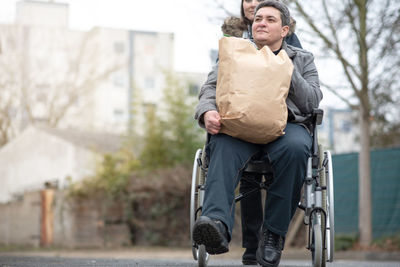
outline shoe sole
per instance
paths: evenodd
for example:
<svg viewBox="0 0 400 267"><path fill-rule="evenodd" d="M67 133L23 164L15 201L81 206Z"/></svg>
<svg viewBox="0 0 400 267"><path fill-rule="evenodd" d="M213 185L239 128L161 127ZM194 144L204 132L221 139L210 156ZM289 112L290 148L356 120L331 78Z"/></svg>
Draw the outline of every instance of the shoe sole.
<svg viewBox="0 0 400 267"><path fill-rule="evenodd" d="M205 246L207 253L212 254L220 254L225 253L229 251L228 245L220 244L224 241L220 234L218 230L209 222L198 222L195 226L193 230L193 239L196 244Z"/></svg>
<svg viewBox="0 0 400 267"><path fill-rule="evenodd" d="M243 265L258 265L257 261L255 260L242 260Z"/></svg>
<svg viewBox="0 0 400 267"><path fill-rule="evenodd" d="M279 262L276 264L269 263L264 261L263 259L262 261L262 258L259 252L259 251L258 249L256 253L256 257L258 264L259 264L263 267L277 267L279 264Z"/></svg>

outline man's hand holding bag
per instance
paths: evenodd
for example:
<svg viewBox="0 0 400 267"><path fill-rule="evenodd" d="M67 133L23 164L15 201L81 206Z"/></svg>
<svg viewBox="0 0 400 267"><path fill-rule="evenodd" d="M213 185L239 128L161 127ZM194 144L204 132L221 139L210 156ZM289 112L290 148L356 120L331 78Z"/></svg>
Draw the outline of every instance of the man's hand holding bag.
<svg viewBox="0 0 400 267"><path fill-rule="evenodd" d="M287 111L286 100L289 90L293 69L293 65L286 52L282 50L276 55L266 46L259 50L249 41L244 39L232 37L223 37L219 43L219 59L218 76L216 92L216 101L221 119L222 126L220 132L252 143L265 144L270 142L284 134L284 129L287 122Z"/></svg>

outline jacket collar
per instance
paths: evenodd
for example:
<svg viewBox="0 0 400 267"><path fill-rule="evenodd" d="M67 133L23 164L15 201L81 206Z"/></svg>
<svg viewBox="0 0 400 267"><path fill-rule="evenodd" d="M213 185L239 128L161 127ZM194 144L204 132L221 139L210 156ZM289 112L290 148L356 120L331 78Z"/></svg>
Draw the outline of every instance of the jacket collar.
<svg viewBox="0 0 400 267"><path fill-rule="evenodd" d="M294 51L290 45L289 47L285 41L283 41L282 46L281 50L282 49L284 49L288 55L289 58L293 59L296 55L296 51ZM255 45L254 39L250 39L250 40L257 49L256 43Z"/></svg>
<svg viewBox="0 0 400 267"><path fill-rule="evenodd" d="M282 48L283 49L285 50L289 57L289 58L293 59L295 57L296 53L290 46L289 47L285 41L283 41Z"/></svg>

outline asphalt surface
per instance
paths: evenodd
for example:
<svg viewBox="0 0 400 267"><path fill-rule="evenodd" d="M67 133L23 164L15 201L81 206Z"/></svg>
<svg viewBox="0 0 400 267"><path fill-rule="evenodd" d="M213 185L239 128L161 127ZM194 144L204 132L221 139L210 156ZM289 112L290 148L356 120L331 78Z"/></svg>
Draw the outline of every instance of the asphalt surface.
<svg viewBox="0 0 400 267"><path fill-rule="evenodd" d="M38 267L69 266L74 267L99 266L108 266L123 267L128 266L139 267L162 266L193 267L198 267L197 262L193 259L190 249L146 248L135 248L137 247L115 250L108 249L90 250L57 250L53 249L45 250L44 249L19 251L15 250L5 251L0 251L0 267ZM335 253L335 261L332 263L327 263L327 267L400 267L400 252L379 252L357 251L348 251ZM280 267L312 266L309 251L305 250L288 250L284 252ZM243 266L241 262L241 256L244 251L240 248L232 248L229 253L216 256L211 256L209 261L208 266L213 267Z"/></svg>
<svg viewBox="0 0 400 267"><path fill-rule="evenodd" d="M70 258L46 257L2 256L0 259L0 266L3 267L51 267L55 266L84 267L94 266L99 267L113 266L120 267L130 266L139 267L170 266L183 267L194 267L198 266L194 260L180 259L160 259L156 260L146 259L112 259L80 258ZM327 263L327 267L361 267L400 267L400 262L375 262L339 260L332 263ZM210 259L208 266L242 266L240 260L218 259L214 260ZM279 266L284 267L311 266L310 261L298 260L283 260Z"/></svg>

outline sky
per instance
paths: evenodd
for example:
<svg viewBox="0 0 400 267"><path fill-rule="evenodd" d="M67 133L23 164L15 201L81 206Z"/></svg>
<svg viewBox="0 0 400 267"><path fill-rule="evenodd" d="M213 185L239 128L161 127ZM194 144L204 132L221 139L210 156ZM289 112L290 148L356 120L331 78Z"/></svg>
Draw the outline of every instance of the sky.
<svg viewBox="0 0 400 267"><path fill-rule="evenodd" d="M54 2L69 3L69 24L71 29L88 30L95 26L136 30L167 32L173 32L175 35L175 59L174 63L176 71L202 72L206 73L211 69L211 64L209 54L210 49L217 49L218 45L218 39L222 36L219 23L210 19L211 15L214 11L210 5L204 0L154 0L150 1L138 0L59 0ZM0 0L0 23L13 23L15 15L15 7L17 0ZM239 12L238 7L236 12Z"/></svg>

